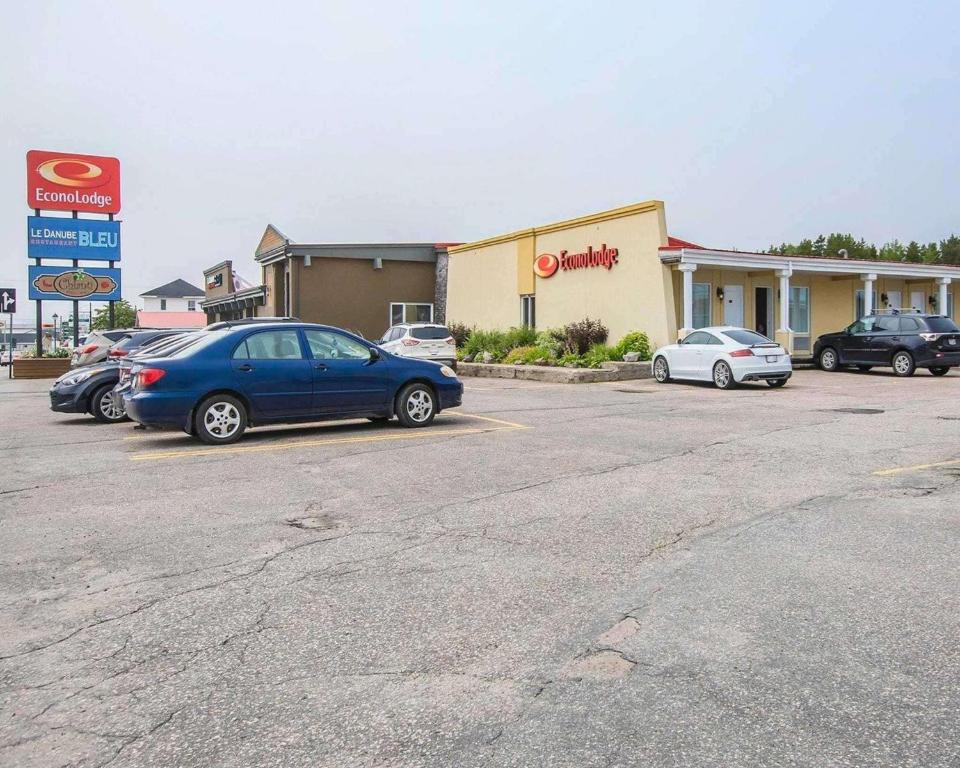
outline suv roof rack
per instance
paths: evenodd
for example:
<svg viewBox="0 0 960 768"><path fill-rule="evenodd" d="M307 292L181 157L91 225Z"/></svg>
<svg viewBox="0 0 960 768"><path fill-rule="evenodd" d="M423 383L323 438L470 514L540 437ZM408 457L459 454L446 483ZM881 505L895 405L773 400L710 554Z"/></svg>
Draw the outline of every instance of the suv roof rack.
<svg viewBox="0 0 960 768"><path fill-rule="evenodd" d="M245 318L236 320L220 321L207 325L202 329L207 331L218 330L238 326L261 323L272 323L301 322L299 318L290 316L291 317L267 317Z"/></svg>

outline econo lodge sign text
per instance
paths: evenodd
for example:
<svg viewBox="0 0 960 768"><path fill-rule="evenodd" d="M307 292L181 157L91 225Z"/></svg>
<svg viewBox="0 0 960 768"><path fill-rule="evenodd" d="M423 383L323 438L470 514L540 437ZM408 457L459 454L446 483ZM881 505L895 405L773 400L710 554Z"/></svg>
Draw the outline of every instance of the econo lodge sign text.
<svg viewBox="0 0 960 768"><path fill-rule="evenodd" d="M28 206L34 209L76 211L99 213L116 213L120 211L120 164L117 158L33 150L27 152L27 192Z"/></svg>
<svg viewBox="0 0 960 768"><path fill-rule="evenodd" d="M604 242L598 250L589 245L586 251L571 253L566 250L561 250L558 255L547 253L539 255L534 263L534 273L542 278L548 278L552 276L559 270L566 271L597 267L603 267L609 270L618 262L618 248L609 248Z"/></svg>

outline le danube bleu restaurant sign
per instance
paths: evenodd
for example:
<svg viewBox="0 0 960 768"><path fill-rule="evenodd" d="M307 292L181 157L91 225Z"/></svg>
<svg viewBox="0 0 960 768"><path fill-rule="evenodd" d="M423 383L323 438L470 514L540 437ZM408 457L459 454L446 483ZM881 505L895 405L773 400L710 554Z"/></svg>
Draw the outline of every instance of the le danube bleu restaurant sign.
<svg viewBox="0 0 960 768"><path fill-rule="evenodd" d="M27 224L28 232L28 258L44 258L113 261L120 261L120 223L116 221L29 216Z"/></svg>

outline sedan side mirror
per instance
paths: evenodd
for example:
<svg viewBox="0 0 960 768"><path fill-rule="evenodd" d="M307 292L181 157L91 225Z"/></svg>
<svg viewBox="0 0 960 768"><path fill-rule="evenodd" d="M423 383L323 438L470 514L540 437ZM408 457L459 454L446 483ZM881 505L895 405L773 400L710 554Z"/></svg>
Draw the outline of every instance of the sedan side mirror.
<svg viewBox="0 0 960 768"><path fill-rule="evenodd" d="M381 355L379 350L375 347L370 347L370 362L374 362L381 359Z"/></svg>

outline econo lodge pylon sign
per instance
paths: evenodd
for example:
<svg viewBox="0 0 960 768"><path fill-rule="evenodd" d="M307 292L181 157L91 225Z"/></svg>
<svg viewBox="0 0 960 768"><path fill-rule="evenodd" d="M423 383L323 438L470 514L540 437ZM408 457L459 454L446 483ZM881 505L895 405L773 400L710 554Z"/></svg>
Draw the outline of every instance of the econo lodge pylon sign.
<svg viewBox="0 0 960 768"><path fill-rule="evenodd" d="M120 166L118 158L34 150L27 152L27 198L29 207L44 210L77 211L106 214L117 213L121 209L120 188Z"/></svg>

